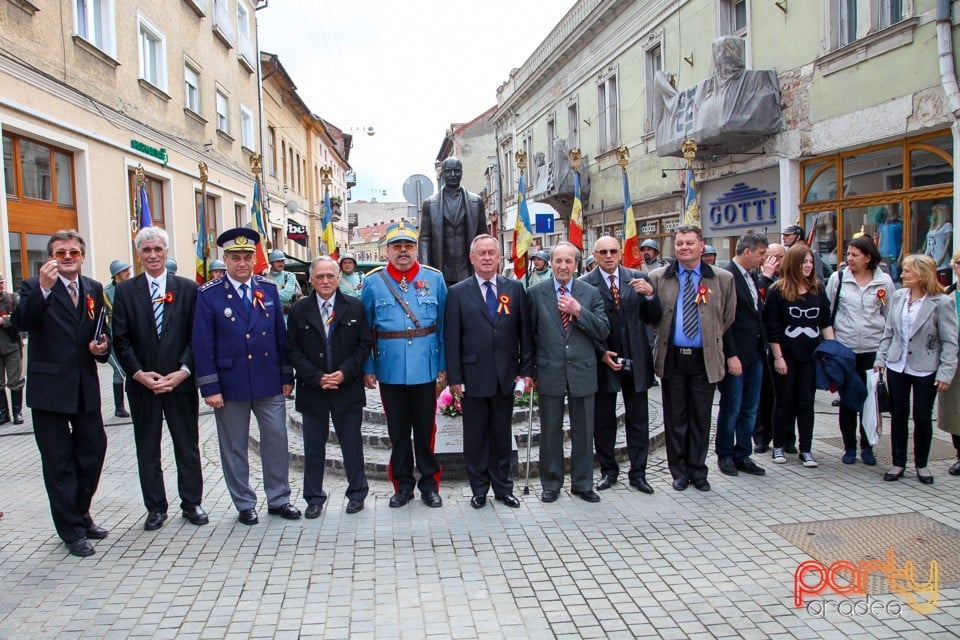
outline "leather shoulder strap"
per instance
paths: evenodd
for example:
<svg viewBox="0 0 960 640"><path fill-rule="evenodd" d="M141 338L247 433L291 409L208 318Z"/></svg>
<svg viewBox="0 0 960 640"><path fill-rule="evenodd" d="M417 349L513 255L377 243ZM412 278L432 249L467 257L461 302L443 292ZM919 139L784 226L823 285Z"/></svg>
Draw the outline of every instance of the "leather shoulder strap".
<svg viewBox="0 0 960 640"><path fill-rule="evenodd" d="M406 302L402 298L393 286L384 268L380 273L381 278L390 292L401 306L405 312L411 319L417 328L421 328L421 324L417 317Z"/></svg>

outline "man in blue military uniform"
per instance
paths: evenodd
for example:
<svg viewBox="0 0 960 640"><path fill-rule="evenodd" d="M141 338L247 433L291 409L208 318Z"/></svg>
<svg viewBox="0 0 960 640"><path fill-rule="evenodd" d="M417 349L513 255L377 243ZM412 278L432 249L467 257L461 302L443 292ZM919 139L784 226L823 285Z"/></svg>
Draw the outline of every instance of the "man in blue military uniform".
<svg viewBox="0 0 960 640"><path fill-rule="evenodd" d="M260 239L258 233L248 228L235 228L221 233L216 242L223 248L226 276L209 282L199 289L193 328L193 346L197 383L206 404L215 410L224 477L242 524L251 525L258 523L257 497L249 481L248 444L250 412L256 416L260 432L260 446L264 488L268 501L268 512L289 519L299 519L302 513L290 503L289 467L284 396L289 396L293 388L293 371L287 360L285 325L277 288L266 278L253 274L256 244Z"/></svg>
<svg viewBox="0 0 960 640"><path fill-rule="evenodd" d="M447 291L443 276L440 271L417 262L417 230L402 221L387 228L386 235L388 265L371 272L365 278L361 296L374 337L373 353L365 365L364 384L371 389L379 383L392 449L388 473L396 491L389 501L389 507L402 507L413 498L415 483L420 488L422 501L430 507L443 506L438 492L441 470L433 450L435 430L436 388L446 384L443 320ZM414 458L421 478L417 484L413 473Z"/></svg>

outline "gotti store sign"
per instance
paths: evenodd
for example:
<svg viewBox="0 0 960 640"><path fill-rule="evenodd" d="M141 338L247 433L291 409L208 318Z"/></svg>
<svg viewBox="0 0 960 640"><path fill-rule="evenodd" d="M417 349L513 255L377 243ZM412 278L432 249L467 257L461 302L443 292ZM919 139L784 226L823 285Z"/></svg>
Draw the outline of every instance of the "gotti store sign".
<svg viewBox="0 0 960 640"><path fill-rule="evenodd" d="M779 229L779 172L775 169L740 175L703 184L701 195L701 202L705 231L708 236L723 236L738 235L750 229L762 233L767 229Z"/></svg>

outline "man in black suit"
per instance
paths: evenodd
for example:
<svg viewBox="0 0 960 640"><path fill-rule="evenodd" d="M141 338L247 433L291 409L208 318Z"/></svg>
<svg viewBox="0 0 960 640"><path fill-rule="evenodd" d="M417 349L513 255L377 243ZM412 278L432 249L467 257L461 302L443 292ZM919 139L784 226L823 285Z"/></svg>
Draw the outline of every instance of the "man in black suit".
<svg viewBox="0 0 960 640"><path fill-rule="evenodd" d="M194 525L208 524L208 516L201 506L203 487L198 428L199 400L193 370L192 329L198 287L195 282L172 274L165 266L168 250L168 235L163 228L145 227L135 236L135 244L145 272L118 285L114 298L113 327L116 355L128 378L127 389L132 417L142 495L148 513L144 525L146 531L161 529L167 517L168 506L161 462L161 441L165 417L173 441L182 516Z"/></svg>
<svg viewBox="0 0 960 640"><path fill-rule="evenodd" d="M520 502L513 494L513 483L509 476L512 447L512 420L515 389L532 389L533 347L526 293L518 281L505 278L497 273L501 258L498 240L487 234L481 234L472 241L469 255L475 274L450 288L445 313L445 337L448 382L452 393L462 397L464 439L463 450L465 466L473 495L470 505L477 509L486 506L486 494L492 485L495 499L510 507L520 507Z"/></svg>
<svg viewBox="0 0 960 640"><path fill-rule="evenodd" d="M88 540L107 538L108 531L94 523L89 511L101 474L107 442L100 410L100 390L96 362L107 362L110 345L104 321L102 334L95 336L103 310L102 284L80 274L85 255L85 241L75 230L65 230L53 233L47 244L49 260L40 267L38 275L22 281L14 323L20 330L29 332L27 378L27 406L32 409L34 432L42 463L44 480L56 529L72 555L84 558L96 552Z"/></svg>
<svg viewBox="0 0 960 640"><path fill-rule="evenodd" d="M715 445L719 470L726 475L737 476L741 471L751 475L765 475L765 470L750 459L760 397L764 367L764 357L767 347L762 318L763 301L760 286L754 271L763 263L768 245L766 237L747 232L738 240L735 256L725 269L733 275L736 297L735 320L723 334L723 345L726 362L726 374L719 384L720 398Z"/></svg>
<svg viewBox="0 0 960 640"><path fill-rule="evenodd" d="M594 444L601 472L596 489L605 490L617 482L619 467L615 455L617 428L616 401L618 391L623 393L625 413L624 417L628 456L630 463L628 475L630 485L647 494L654 493L645 476L649 445L648 389L654 384L652 348L647 335L647 326L658 323L663 313L646 274L620 266L621 246L615 237L605 236L595 241L593 254L599 266L581 279L597 288L603 299L605 313L610 325L610 333L605 341L597 343L598 369L598 390L595 401Z"/></svg>
<svg viewBox="0 0 960 640"><path fill-rule="evenodd" d="M362 301L338 291L340 270L337 262L327 256L320 256L311 262L310 275L314 292L293 305L288 316L287 351L289 360L296 373L296 408L302 415L304 450L304 497L308 504L305 514L306 519L318 517L327 498L323 482L326 459L325 454L331 416L342 452L344 469L348 480L346 513L356 513L363 509L368 487L364 466L361 425L365 396L363 381L363 366L371 351L372 340Z"/></svg>

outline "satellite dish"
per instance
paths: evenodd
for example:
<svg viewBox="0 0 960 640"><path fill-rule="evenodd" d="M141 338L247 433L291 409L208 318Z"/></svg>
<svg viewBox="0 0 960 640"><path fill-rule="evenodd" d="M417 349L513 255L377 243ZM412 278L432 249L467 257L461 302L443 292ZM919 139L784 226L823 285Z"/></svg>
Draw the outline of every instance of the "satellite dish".
<svg viewBox="0 0 960 640"><path fill-rule="evenodd" d="M293 199L286 201L285 207L288 212L292 214L296 213L299 209L299 204L297 200Z"/></svg>
<svg viewBox="0 0 960 640"><path fill-rule="evenodd" d="M405 199L411 204L419 208L421 202L433 194L433 182L426 176L419 174L414 174L407 178L404 183L402 189Z"/></svg>

